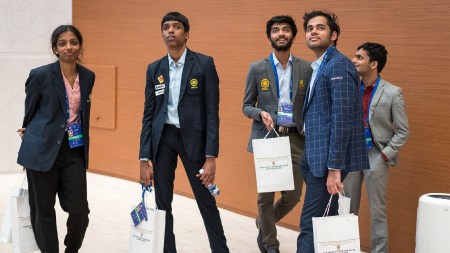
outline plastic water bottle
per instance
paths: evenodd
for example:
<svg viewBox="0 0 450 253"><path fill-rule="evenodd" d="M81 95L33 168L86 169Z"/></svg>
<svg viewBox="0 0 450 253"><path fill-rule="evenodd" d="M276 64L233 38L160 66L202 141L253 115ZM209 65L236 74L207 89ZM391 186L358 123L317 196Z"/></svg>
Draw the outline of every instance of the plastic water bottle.
<svg viewBox="0 0 450 253"><path fill-rule="evenodd" d="M207 188L210 192L212 196L216 197L220 195L220 190L216 184L209 184L207 187ZM199 174L203 174L204 173L204 169L200 169L199 172Z"/></svg>

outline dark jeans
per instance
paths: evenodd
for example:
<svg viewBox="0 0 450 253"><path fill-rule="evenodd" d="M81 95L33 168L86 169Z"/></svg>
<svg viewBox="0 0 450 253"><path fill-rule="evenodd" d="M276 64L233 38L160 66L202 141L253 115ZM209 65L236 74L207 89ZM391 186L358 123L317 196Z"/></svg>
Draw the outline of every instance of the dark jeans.
<svg viewBox="0 0 450 253"><path fill-rule="evenodd" d="M154 178L156 202L159 209L166 211L166 219L164 249L164 253L175 253L176 249L175 236L173 232L173 223L172 206L175 172L179 155L183 164L192 189L206 229L211 248L213 253L228 253L229 250L226 244L226 240L218 209L214 198L209 191L196 176L205 163L205 159L198 161L193 161L188 158L186 151L180 137L180 131L175 126L169 125L165 125L158 148L156 162L154 165Z"/></svg>
<svg viewBox="0 0 450 253"><path fill-rule="evenodd" d="M314 244L312 220L313 217L322 217L330 198L326 185L327 180L327 176L323 177L315 177L310 173L309 166L306 159L306 155L304 155L301 164L301 171L306 184L306 189L304 203L300 220L300 227L301 231L297 241L297 253L314 253ZM334 196L332 200L329 213L329 216L338 215L338 196ZM343 181L346 175L346 172L341 172L341 180Z"/></svg>
<svg viewBox="0 0 450 253"><path fill-rule="evenodd" d="M89 211L87 198L86 172L83 148L70 149L68 145L67 136L65 136L59 152L51 170L47 172L40 172L27 169L27 175L29 191L29 199L31 215L31 221L37 244L42 253L59 253L59 247L55 211L54 210L56 194L58 194L60 204L62 209L68 213L67 226L67 234L64 241L66 248L65 253L77 253L82 244L89 221L88 217Z"/></svg>

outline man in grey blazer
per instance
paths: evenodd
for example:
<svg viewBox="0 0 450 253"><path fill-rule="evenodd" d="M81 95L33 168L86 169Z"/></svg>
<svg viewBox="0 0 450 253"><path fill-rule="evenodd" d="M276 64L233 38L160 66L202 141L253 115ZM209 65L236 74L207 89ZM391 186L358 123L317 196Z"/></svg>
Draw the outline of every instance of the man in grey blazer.
<svg viewBox="0 0 450 253"><path fill-rule="evenodd" d="M406 143L409 133L409 129L402 89L383 80L379 75L383 69L387 60L387 52L384 46L376 43L367 42L359 46L353 61L362 80L362 84L364 119L366 131L366 141L370 166L370 170L349 173L344 182L344 189L347 196L351 198L351 204L350 211L357 214L359 209L362 182L365 178L369 200L371 217L371 253L388 252L388 230L386 210L386 191L389 165L397 165L397 157L399 149Z"/></svg>
<svg viewBox="0 0 450 253"><path fill-rule="evenodd" d="M257 227L259 231L257 239L258 246L261 252L279 252L279 243L276 237L276 230L275 223L282 219L286 214L290 212L299 201L302 193L303 180L300 171L300 158L304 149L304 136L300 134L303 125L302 110L306 90L311 76L312 70L309 63L292 55L290 49L297 33L297 28L294 20L289 16L275 16L266 23L266 33L269 42L274 49L270 56L259 61L252 63L246 79L246 86L243 104L243 114L253 120L252 129L247 151L252 152L252 140L264 138L266 134L274 128L280 136L288 136L290 141L295 190L281 192L281 198L274 203L274 192L258 194L258 210L259 214L256 220ZM268 137L274 137L276 133L272 132Z"/></svg>

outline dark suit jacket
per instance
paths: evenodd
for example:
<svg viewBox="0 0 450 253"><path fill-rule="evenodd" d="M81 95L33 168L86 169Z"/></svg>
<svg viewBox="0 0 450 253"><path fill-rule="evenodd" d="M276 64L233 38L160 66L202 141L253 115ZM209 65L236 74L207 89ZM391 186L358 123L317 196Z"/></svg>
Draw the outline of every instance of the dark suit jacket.
<svg viewBox="0 0 450 253"><path fill-rule="evenodd" d="M264 110L270 114L275 125L277 121L278 96L274 72L270 60L270 56L257 62L252 63L249 70L246 81L246 85L243 104L243 112L245 116L253 119L252 130L248 145L248 151L252 153L252 140L262 138L267 134L267 130L259 115L260 110ZM303 60L293 56L293 96L292 100L293 104L293 113L294 121L299 131L303 129L303 120L302 111L306 90L311 78L312 70L309 62ZM269 81L267 88L261 83L265 79ZM275 136L273 131L269 137Z"/></svg>
<svg viewBox="0 0 450 253"><path fill-rule="evenodd" d="M26 82L25 87L26 96L25 103L25 114L22 127L26 128L19 152L17 162L25 168L44 172L50 170L53 165L61 146L62 141L64 137L67 120L65 87L62 75L59 60L54 63L50 64L31 70L30 74ZM77 65L80 83L80 111L84 140L84 149L86 168L88 167L89 147L89 137L90 97L95 79L95 74L91 71L81 65Z"/></svg>
<svg viewBox="0 0 450 253"><path fill-rule="evenodd" d="M178 108L178 112L180 127L180 133L182 141L188 156L192 160L197 161L206 157L206 155L217 157L219 150L219 80L214 63L213 58L208 56L193 52L187 49L186 57L182 75ZM169 93L169 70L168 55L148 65L146 77L145 102L140 141L140 158L149 158L152 162L156 162L155 159L164 125L167 114L167 108ZM164 94L158 94L162 91L155 88L155 86L164 84Z"/></svg>
<svg viewBox="0 0 450 253"><path fill-rule="evenodd" d="M327 175L328 168L338 169L349 172L369 169L368 156L365 141L364 124L362 106L361 93L359 83L359 76L352 62L335 48L333 48L326 60L322 69L317 75L316 81L311 90L310 100L306 98L303 110L305 125L306 158L312 174L316 177L323 177Z"/></svg>

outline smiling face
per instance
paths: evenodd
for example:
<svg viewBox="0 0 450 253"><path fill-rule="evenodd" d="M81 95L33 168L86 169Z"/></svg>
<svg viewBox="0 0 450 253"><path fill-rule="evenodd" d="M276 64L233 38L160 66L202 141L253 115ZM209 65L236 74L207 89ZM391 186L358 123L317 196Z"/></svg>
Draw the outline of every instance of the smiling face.
<svg viewBox="0 0 450 253"><path fill-rule="evenodd" d="M53 48L54 53L56 54L60 61L63 61L68 63L72 63L77 62L77 60L80 54L81 50L81 45L77 37L73 32L69 31L60 34L56 42L56 47Z"/></svg>
<svg viewBox="0 0 450 253"><path fill-rule="evenodd" d="M275 50L280 51L285 51L290 49L294 39L292 30L289 24L285 23L274 23L270 31L270 36L269 40L271 45Z"/></svg>
<svg viewBox="0 0 450 253"><path fill-rule="evenodd" d="M307 25L305 33L306 43L309 48L314 51L320 55L324 53L330 47L334 45L334 41L336 41L337 37L337 32L331 32L331 30L327 23L327 18L323 16L317 16L310 19Z"/></svg>
<svg viewBox="0 0 450 253"><path fill-rule="evenodd" d="M189 32L186 32L182 23L178 21L165 21L161 27L162 31L162 37L164 42L168 48L174 48L172 49L180 48L186 45L187 41L189 37Z"/></svg>

